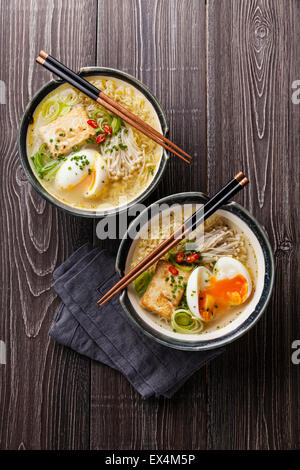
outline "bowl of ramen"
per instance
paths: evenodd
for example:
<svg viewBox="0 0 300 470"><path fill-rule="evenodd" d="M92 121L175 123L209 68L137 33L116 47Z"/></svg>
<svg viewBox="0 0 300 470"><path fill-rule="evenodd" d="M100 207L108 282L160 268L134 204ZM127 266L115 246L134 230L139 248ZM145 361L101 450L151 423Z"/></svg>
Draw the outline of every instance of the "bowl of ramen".
<svg viewBox="0 0 300 470"><path fill-rule="evenodd" d="M101 217L118 213L143 200L149 195L159 182L164 172L168 159L166 150L70 85L60 80L52 80L40 89L26 108L21 122L19 134L19 154L24 171L30 182L40 195L56 206L76 215L90 217ZM168 129L165 114L157 100L148 88L135 78L121 71L100 67L81 68L79 73L94 85L166 136Z"/></svg>
<svg viewBox="0 0 300 470"><path fill-rule="evenodd" d="M129 319L133 322L147 335L162 344L177 349L196 351L220 347L233 341L243 335L258 321L266 307L271 295L274 279L274 263L272 250L265 231L253 217L239 204L232 202L225 205L193 232L189 236L188 240L181 241L166 255L140 276L121 294L120 301ZM202 193L180 193L162 199L146 209L133 221L120 245L116 262L116 270L122 276L135 266L165 239L191 215L207 201L207 196Z"/></svg>

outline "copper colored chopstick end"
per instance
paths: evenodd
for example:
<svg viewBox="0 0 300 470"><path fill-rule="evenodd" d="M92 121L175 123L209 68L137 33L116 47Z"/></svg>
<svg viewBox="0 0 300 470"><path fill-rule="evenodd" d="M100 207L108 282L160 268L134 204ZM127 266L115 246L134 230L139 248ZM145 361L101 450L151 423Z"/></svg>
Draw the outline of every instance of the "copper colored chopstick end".
<svg viewBox="0 0 300 470"><path fill-rule="evenodd" d="M238 172L234 177L238 182L241 182L245 176L242 172Z"/></svg>
<svg viewBox="0 0 300 470"><path fill-rule="evenodd" d="M41 50L39 54L40 57L46 60L48 56L48 55L45 51Z"/></svg>
<svg viewBox="0 0 300 470"><path fill-rule="evenodd" d="M36 62L42 65L44 64L45 61L46 60L41 57L39 55L36 59Z"/></svg>
<svg viewBox="0 0 300 470"><path fill-rule="evenodd" d="M249 182L248 178L246 177L245 177L240 181L239 182L241 186L243 186L247 185Z"/></svg>

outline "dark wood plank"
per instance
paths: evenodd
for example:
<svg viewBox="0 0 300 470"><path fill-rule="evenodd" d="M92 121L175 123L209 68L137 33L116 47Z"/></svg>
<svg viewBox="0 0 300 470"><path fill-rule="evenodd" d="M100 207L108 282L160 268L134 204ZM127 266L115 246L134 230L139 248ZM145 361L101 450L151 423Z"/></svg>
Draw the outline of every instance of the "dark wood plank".
<svg viewBox="0 0 300 470"><path fill-rule="evenodd" d="M299 404L300 368L291 364L291 343L299 334L299 317L297 313L299 302L299 251L295 243L300 234L299 213L299 107L291 103L291 83L300 76L298 23L300 19L300 3L293 0L287 2L256 0L247 1L221 0L208 0L208 68L208 172L209 188L212 192L223 183L237 170L243 169L250 179L251 185L238 197L266 228L275 252L277 276L273 298L262 320L250 333L229 347L225 355L212 363L209 369L209 437L208 444L210 448L227 449L282 449L299 448L299 417L297 411Z"/></svg>
<svg viewBox="0 0 300 470"><path fill-rule="evenodd" d="M189 190L206 190L206 104L205 69L205 2L197 0L164 0L157 1L113 0L109 2L100 0L98 8L97 64L114 67L128 72L141 80L152 89L164 107L170 122L170 137L194 156L194 163L190 168L172 156L165 175L157 190L152 194L147 203L154 201L166 195ZM206 448L206 383L205 370L201 370L172 400L152 399L144 402L121 375L93 362L92 366L91 407L91 449L120 449L165 449ZM103 244L111 249L111 242ZM188 402L189 414L185 413Z"/></svg>
<svg viewBox="0 0 300 470"><path fill-rule="evenodd" d="M6 105L1 105L0 121L2 130L1 164L1 286L6 286L1 291L0 337L7 344L7 366L0 366L1 425L0 430L0 447L6 449L72 448L79 449L89 448L89 395L90 361L49 341L48 330L58 304L54 292L50 289L53 269L78 247L92 237L92 222L66 215L41 199L30 186L21 169L17 154L17 130L24 108L32 96L44 82L49 80L49 74L37 66L34 60L41 47L51 52L76 69L83 65L93 65L95 58L95 28L96 0L38 2L23 0L16 0L11 2L1 1L0 27L1 47L1 78L5 83L9 93Z"/></svg>
<svg viewBox="0 0 300 470"><path fill-rule="evenodd" d="M300 6L298 1L234 0L208 0L207 37L208 153L206 157L205 1L196 0L113 0L109 2L92 0L37 2L26 0L0 1L0 77L11 91L6 105L1 104L0 122L2 127L1 166L1 286L0 340L5 340L7 347L7 366L0 365L0 449L23 449L101 449L186 449L299 448L299 402L300 368L291 363L291 345L299 333L299 250L296 244L299 235L299 137L300 107L291 103L292 81L300 78L299 49ZM65 215L44 202L32 189L23 174L17 158L17 127L25 106L33 94L50 76L33 64L40 47L49 50L75 69L85 65L106 65L124 70L138 77L150 87L161 101L170 120L171 138L194 155L194 164L189 168L172 156L164 178L147 203L167 194L187 190L206 190L206 175L209 182L209 192L215 191L240 167L249 175L252 184L238 198L266 228L274 248L277 272L276 286L272 301L262 320L249 334L227 348L226 353L193 377L171 400L154 399L143 401L119 373L82 357L49 341L48 330L58 303L50 286L54 267L62 262L76 248L93 236L92 223ZM119 242L104 244L114 252ZM16 61L21 51L26 60Z"/></svg>

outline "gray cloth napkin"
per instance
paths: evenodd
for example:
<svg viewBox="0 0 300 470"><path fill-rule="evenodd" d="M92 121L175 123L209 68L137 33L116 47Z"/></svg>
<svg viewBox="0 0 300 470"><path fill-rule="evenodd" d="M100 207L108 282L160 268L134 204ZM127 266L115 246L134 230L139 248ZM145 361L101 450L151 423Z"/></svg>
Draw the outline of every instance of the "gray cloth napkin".
<svg viewBox="0 0 300 470"><path fill-rule="evenodd" d="M117 296L100 308L96 302L103 294L117 282L118 278L114 268L115 260L107 251L85 245L79 249L65 262L55 270L53 287L62 300L49 334L58 342L71 348L79 353L101 362L121 372L144 399L153 395L171 397L184 383L191 375L209 361L222 353L222 349L213 350L202 352L187 352L168 348L147 337L133 324L129 321L120 304Z"/></svg>

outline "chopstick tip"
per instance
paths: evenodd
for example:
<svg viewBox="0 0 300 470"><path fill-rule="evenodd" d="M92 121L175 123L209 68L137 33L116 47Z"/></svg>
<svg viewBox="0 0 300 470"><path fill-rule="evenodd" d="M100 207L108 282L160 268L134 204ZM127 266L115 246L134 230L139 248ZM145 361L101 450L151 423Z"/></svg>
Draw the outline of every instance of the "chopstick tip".
<svg viewBox="0 0 300 470"><path fill-rule="evenodd" d="M243 171L242 173L241 171L237 173L234 177L238 182L241 182L245 176L243 173Z"/></svg>
<svg viewBox="0 0 300 470"><path fill-rule="evenodd" d="M245 177L240 181L239 182L241 186L243 186L247 185L249 182L248 178L246 177Z"/></svg>
<svg viewBox="0 0 300 470"><path fill-rule="evenodd" d="M48 55L45 51L41 50L39 54L39 56L46 60L48 56Z"/></svg>
<svg viewBox="0 0 300 470"><path fill-rule="evenodd" d="M46 60L41 57L39 55L36 59L36 62L40 64L41 65L43 65L45 61Z"/></svg>

